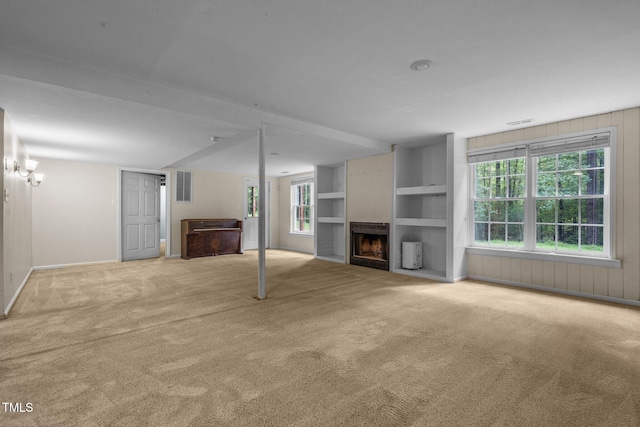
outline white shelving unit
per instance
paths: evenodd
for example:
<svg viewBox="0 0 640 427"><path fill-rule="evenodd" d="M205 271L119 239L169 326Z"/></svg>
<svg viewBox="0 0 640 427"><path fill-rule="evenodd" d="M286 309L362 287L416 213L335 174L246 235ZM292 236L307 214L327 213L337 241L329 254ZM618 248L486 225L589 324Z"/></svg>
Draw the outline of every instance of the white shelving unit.
<svg viewBox="0 0 640 427"><path fill-rule="evenodd" d="M466 275L464 264L464 250L466 246L467 182L466 153L465 140L449 134L440 141L414 148L397 147L395 151L394 200L393 232L391 270L397 273L451 282ZM402 268L401 246L404 241L422 242L422 269L415 270ZM458 229L464 233L453 233Z"/></svg>
<svg viewBox="0 0 640 427"><path fill-rule="evenodd" d="M344 263L345 259L346 236L345 231L346 205L346 162L338 164L325 166L315 166L315 187L316 191L315 204L315 242L314 255L320 259Z"/></svg>

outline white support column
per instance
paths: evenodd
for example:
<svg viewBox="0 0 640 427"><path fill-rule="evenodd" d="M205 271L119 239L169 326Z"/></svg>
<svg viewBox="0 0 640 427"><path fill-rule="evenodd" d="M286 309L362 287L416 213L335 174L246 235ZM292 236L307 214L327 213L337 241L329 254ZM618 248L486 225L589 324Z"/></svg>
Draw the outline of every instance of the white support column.
<svg viewBox="0 0 640 427"><path fill-rule="evenodd" d="M259 264L258 299L262 300L266 298L266 267L265 263L266 229L266 202L265 197L268 197L265 183L265 168L264 145L265 124L263 123L261 128L258 132L259 182L259 188L258 207L259 211L258 222L258 242Z"/></svg>

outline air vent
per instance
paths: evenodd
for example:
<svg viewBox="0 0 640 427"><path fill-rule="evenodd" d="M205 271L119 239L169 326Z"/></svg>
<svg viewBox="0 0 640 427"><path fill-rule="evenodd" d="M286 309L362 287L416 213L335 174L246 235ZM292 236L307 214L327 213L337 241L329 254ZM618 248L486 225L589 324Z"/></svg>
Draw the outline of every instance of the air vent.
<svg viewBox="0 0 640 427"><path fill-rule="evenodd" d="M505 123L510 126L514 126L524 124L533 122L533 119L531 118L527 119L525 119L511 122Z"/></svg>
<svg viewBox="0 0 640 427"><path fill-rule="evenodd" d="M178 170L176 178L176 202L192 203L192 173L189 171L184 171Z"/></svg>

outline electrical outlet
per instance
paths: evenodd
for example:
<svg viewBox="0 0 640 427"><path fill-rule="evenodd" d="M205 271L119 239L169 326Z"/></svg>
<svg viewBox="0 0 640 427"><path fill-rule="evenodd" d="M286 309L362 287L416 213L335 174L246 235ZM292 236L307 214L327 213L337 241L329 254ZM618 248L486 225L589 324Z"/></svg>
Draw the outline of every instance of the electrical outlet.
<svg viewBox="0 0 640 427"><path fill-rule="evenodd" d="M4 191L4 196L3 194L4 202L8 202L9 200L9 193L8 189L5 188Z"/></svg>

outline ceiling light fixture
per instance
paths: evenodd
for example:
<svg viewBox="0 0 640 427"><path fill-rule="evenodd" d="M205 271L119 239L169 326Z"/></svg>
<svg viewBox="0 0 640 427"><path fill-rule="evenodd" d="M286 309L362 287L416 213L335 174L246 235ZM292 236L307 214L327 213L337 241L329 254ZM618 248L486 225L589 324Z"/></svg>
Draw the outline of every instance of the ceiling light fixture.
<svg viewBox="0 0 640 427"><path fill-rule="evenodd" d="M210 136L210 141L214 143L217 143L222 141L222 137L216 136Z"/></svg>
<svg viewBox="0 0 640 427"><path fill-rule="evenodd" d="M414 62L410 65L410 69L414 71L424 71L428 69L431 66L432 62L431 60L425 60L419 60Z"/></svg>

